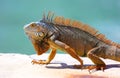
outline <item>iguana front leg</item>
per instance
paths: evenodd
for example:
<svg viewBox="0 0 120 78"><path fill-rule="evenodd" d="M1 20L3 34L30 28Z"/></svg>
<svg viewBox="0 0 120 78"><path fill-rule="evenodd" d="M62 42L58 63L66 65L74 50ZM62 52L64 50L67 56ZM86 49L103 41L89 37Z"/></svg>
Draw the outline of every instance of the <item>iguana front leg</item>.
<svg viewBox="0 0 120 78"><path fill-rule="evenodd" d="M35 50L36 50L37 54L40 55L48 51L50 47L50 46L47 42L43 42L41 45L41 41L36 41L38 40L31 39L33 45ZM32 60L32 63L35 64L46 64L50 63L50 62L54 57L56 53L56 49L55 48L51 48L51 51L49 56L47 60Z"/></svg>
<svg viewBox="0 0 120 78"><path fill-rule="evenodd" d="M103 52L104 54L104 48L102 47L97 47L92 49L88 52L87 56L92 60L92 62L96 65L94 66L88 66L89 71L93 69L101 70L105 71L104 70L106 67L105 63L99 58L101 55L101 53L103 57L104 56Z"/></svg>
<svg viewBox="0 0 120 78"><path fill-rule="evenodd" d="M59 48L65 51L69 54L74 58L80 62L81 66L80 67L84 66L83 65L83 62L81 58L80 58L78 54L77 56L77 54L71 47L64 43L58 40L55 40L55 43L58 47L59 45Z"/></svg>
<svg viewBox="0 0 120 78"><path fill-rule="evenodd" d="M48 64L52 61L56 54L56 49L54 48L52 48L50 54L51 55L49 55L47 60L32 60L32 63L35 64Z"/></svg>

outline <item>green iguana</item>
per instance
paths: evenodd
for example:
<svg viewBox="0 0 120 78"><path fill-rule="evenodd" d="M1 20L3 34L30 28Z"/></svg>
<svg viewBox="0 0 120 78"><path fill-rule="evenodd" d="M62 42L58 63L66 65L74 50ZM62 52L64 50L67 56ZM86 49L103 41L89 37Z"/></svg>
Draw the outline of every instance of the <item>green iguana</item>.
<svg viewBox="0 0 120 78"><path fill-rule="evenodd" d="M74 58L79 61L81 65L80 65L82 68L83 64L83 60L78 56L86 56L91 59L95 66L91 67L88 68L90 69L94 68L99 69L105 69L106 67L105 63L100 59L100 57L102 58L116 60L116 61L120 61L120 44L115 43L109 40L102 34L98 32L98 31L91 27L87 25L77 21L72 21L69 19L65 19L64 17L54 16L54 14L50 12L49 12L47 16L44 13L42 20L41 20L38 22L33 22L25 26L24 25L24 30L26 34L27 34L33 45L38 55L40 55L46 52L50 47L51 49L51 51L49 56L47 60L42 60L36 61L38 60L33 60L32 63L39 64L47 64L51 62L51 61L54 57L56 53L56 50L59 49L66 52L72 56Z"/></svg>

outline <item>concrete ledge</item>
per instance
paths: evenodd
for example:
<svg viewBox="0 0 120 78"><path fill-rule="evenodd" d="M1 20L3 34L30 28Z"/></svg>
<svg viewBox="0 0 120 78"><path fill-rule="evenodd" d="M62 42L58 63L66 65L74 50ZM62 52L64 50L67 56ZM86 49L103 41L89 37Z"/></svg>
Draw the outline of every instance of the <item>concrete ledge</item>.
<svg viewBox="0 0 120 78"><path fill-rule="evenodd" d="M31 55L15 54L8 54L0 53L0 78L120 78L120 62L112 61L114 60L103 59L107 65L107 69L103 72L104 71L93 71L90 75L87 69L82 70L78 69L74 69L73 66L75 64L79 64L79 62L74 59L67 54L57 54L53 61L52 60L51 64L45 65L32 65L31 63L32 59L43 59L45 60L47 58L48 54L44 54L40 56L35 55ZM84 65L91 65L93 64L88 58L84 57L81 58L84 60Z"/></svg>

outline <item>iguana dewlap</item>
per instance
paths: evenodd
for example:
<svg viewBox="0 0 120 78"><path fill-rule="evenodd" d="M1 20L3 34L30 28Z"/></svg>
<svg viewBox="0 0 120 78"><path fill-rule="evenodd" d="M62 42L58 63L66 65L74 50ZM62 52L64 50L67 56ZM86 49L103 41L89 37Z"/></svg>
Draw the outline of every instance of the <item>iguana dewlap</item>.
<svg viewBox="0 0 120 78"><path fill-rule="evenodd" d="M102 34L98 32L98 31L91 27L85 24L81 23L77 21L72 21L69 19L65 19L62 17L55 16L54 18L52 13L48 13L48 15L46 16L44 15L42 19L38 22L33 22L25 26L24 29L25 33L27 34L33 45L38 55L40 55L46 52L50 47L51 49L51 51L49 56L47 60L46 61L40 60L38 61L34 60L31 62L38 64L46 64L50 63L50 62L54 57L56 53L56 50L59 49L66 52L72 56L74 58L80 62L81 66L83 66L83 60L78 56L86 56L92 60L92 61L96 66L96 68L105 68L106 65L105 64L100 58L100 57L105 58L111 59L113 60L120 61L120 45L109 40Z"/></svg>

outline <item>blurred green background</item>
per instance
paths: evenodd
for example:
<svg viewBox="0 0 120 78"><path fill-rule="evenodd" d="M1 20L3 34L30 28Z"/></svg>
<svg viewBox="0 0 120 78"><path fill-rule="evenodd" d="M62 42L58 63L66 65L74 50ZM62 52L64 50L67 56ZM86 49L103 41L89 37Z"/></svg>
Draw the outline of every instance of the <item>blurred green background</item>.
<svg viewBox="0 0 120 78"><path fill-rule="evenodd" d="M120 0L0 0L0 52L3 53L16 53L31 54L35 53L31 43L25 35L23 30L23 26L33 21L39 21L42 17L43 12L53 11L56 15L63 16L67 18L72 18L70 19L78 20L84 23L91 25L91 26L96 28L102 33L106 35L106 37L116 42L120 43Z"/></svg>

